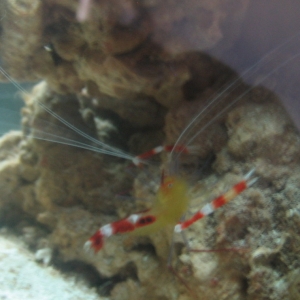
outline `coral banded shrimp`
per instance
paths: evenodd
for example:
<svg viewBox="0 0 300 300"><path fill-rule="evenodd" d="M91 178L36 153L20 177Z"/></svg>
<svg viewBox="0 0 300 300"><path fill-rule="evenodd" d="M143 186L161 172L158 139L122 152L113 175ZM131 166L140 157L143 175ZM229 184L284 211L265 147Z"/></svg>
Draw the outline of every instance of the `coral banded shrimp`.
<svg viewBox="0 0 300 300"><path fill-rule="evenodd" d="M129 160L132 163L139 165L147 158L161 151L171 152L167 168L165 168L166 175L163 175L153 206L149 211L139 214L135 214L123 219L109 223L103 227L85 244L86 248L91 248L96 251L103 249L105 252L105 246L103 247L103 238L110 236L116 233L126 233L130 232L140 235L147 235L170 224L176 232L181 232L185 227L189 227L193 222L213 212L219 207L233 199L240 193L255 182L256 175L253 176L254 168L261 178L262 172L260 168L258 160L255 164L251 158L252 153L260 151L260 145L257 146L250 143L251 148L250 157L246 166L240 167L235 172L239 174L243 179L236 181L229 190L221 195L198 211L192 217L185 220L180 220L181 215L188 207L189 198L187 196L187 181L179 176L176 170L176 165L183 152L194 154L197 150L197 146L194 146L193 142L204 130L212 125L232 107L239 102L243 101L243 97L252 91L252 87L247 86L232 100L228 102L223 101L223 96L227 93L233 93L236 89L241 87L241 83L238 79L228 86L219 96L208 101L208 103L192 120L182 132L182 135L176 137L175 143L171 146L162 146L138 156L133 156L92 138L51 110L41 102L39 105L44 110L60 122L66 125L70 130L74 131L88 139L94 144L99 144L102 148L99 151L96 146L92 146L76 141L71 140L63 136L56 136L50 133L40 132L37 130L33 133L33 137L46 140L89 149L96 150L106 155L110 155ZM242 224L243 218L248 216L251 204L248 200L247 205L240 204L239 209L245 213L237 217L233 215L226 219L229 224L229 228L235 226L234 220L238 220L238 225ZM201 124L201 130L197 131L189 130L200 122L208 114L210 107L222 107L216 115L210 118L204 127ZM233 126L239 123L236 111L234 111L227 122ZM245 154L244 144L239 153L235 148L237 160L241 161L241 157ZM221 152L218 158L218 165L221 170L222 161L222 155L226 156L228 153ZM255 76L256 72L254 68L247 71L245 75L250 77ZM252 199L259 202L260 196L252 193ZM236 236L241 239L244 233L242 229ZM267 73L258 83L260 83L271 74ZM174 207L172 201L178 201L179 205ZM230 171L230 167L225 166L223 170ZM217 296L222 290L222 288L218 288ZM246 135L242 134L242 138L250 138ZM226 230L223 230L223 235L226 235ZM241 273L245 272L246 268L242 269ZM217 278L214 282L222 281ZM269 159L273 159L271 152ZM269 54L266 59L272 58ZM264 63L264 59L258 65ZM289 61L296 57L294 55ZM260 123L257 119L255 123ZM11 81L13 80L6 74ZM247 113L244 108L243 112ZM279 115L283 112L279 111ZM273 69L272 72L277 71ZM270 147L273 145L266 145ZM222 234L222 227L220 231ZM1 71L5 74L4 70Z"/></svg>
<svg viewBox="0 0 300 300"><path fill-rule="evenodd" d="M250 178L254 172L254 169L244 176L244 178L224 194L216 198L211 202L204 206L190 218L179 223L178 222L182 217L188 208L188 204L190 200L188 197L188 190L187 183L181 178L173 176L162 176L162 180L156 195L155 201L152 208L148 211L140 214L134 214L122 220L118 221L103 226L84 244L87 250L91 248L96 252L100 251L104 245L104 239L116 234L134 232L135 235L148 235L157 231L169 225L173 225L175 233L179 233L187 228L197 221L210 214L227 203L232 200L255 182L258 178Z"/></svg>

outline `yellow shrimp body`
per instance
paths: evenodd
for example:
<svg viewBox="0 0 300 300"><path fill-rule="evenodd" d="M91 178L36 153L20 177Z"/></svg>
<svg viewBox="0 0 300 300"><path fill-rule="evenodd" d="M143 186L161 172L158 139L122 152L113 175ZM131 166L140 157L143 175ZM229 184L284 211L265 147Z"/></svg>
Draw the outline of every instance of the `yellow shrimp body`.
<svg viewBox="0 0 300 300"><path fill-rule="evenodd" d="M184 179L173 176L166 176L163 182L160 186L155 199L153 206L150 210L143 214L145 216L153 216L157 219L152 223L147 226L138 228L134 230L131 234L136 235L147 235L155 232L169 225L173 226L177 224L182 216L186 211L188 207L189 200L188 195L188 187L187 183Z"/></svg>

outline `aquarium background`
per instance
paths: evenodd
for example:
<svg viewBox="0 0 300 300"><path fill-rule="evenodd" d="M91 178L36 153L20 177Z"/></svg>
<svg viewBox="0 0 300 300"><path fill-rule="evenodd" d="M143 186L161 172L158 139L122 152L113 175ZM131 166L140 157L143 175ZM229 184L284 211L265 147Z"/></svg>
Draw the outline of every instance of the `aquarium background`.
<svg viewBox="0 0 300 300"><path fill-rule="evenodd" d="M1 135L5 133L10 130L21 130L21 108L25 105L21 97L21 93L13 84L9 83L1 83L0 86L0 92L1 90L0 97L0 133ZM22 84L21 86L26 89L33 85L27 84Z"/></svg>

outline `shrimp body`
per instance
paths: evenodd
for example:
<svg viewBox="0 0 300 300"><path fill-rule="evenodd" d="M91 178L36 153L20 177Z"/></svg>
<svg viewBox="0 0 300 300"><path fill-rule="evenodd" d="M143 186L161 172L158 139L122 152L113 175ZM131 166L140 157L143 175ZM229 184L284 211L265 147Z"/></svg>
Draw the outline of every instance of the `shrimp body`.
<svg viewBox="0 0 300 300"><path fill-rule="evenodd" d="M158 190L153 206L145 215L148 216L155 216L156 220L151 224L145 227L140 227L133 233L136 235L145 235L153 233L169 225L176 225L179 221L182 216L186 211L188 207L189 200L188 193L188 185L186 181L182 178L177 177L173 176L167 176L163 181Z"/></svg>

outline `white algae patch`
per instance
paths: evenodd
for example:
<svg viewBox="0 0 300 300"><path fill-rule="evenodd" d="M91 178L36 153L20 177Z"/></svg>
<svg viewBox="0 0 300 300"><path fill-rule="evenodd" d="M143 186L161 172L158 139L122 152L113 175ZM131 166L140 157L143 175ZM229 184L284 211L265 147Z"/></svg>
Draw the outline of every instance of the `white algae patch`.
<svg viewBox="0 0 300 300"><path fill-rule="evenodd" d="M28 299L33 300L37 299L42 300L55 300L60 299L69 300L103 300L106 298L102 298L92 290L80 283L76 283L74 279L70 277L65 277L59 272L51 267L44 267L36 262L33 254L27 250L17 241L0 236L0 300L9 300Z"/></svg>

